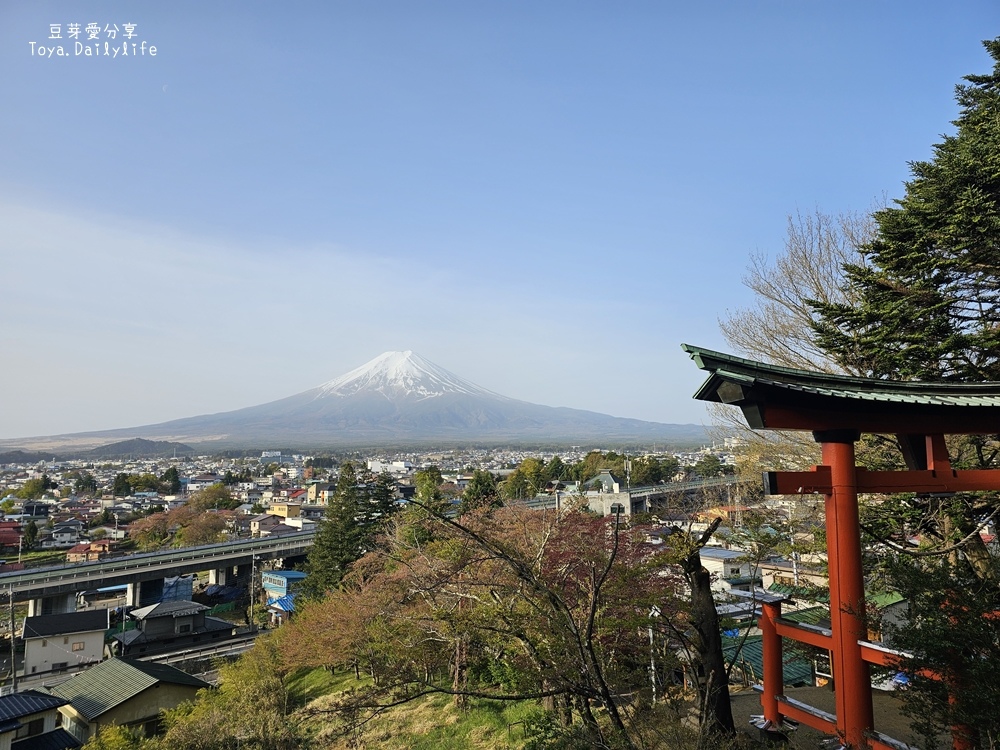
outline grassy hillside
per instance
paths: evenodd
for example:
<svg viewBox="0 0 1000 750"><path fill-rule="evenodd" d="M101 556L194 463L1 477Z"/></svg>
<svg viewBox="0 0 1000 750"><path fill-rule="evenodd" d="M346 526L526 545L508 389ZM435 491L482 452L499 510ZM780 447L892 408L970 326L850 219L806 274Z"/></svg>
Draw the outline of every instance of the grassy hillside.
<svg viewBox="0 0 1000 750"><path fill-rule="evenodd" d="M291 693L305 704L297 713L305 718L305 723L318 745L333 750L363 749L368 750L519 750L526 746L525 729L541 719L543 712L534 701L514 702L470 700L464 709L457 708L451 696L443 695L426 696L398 707L367 725L359 735L349 738L339 737L336 728L322 712L342 691L349 690L358 684L350 674L331 675L327 670L317 669L296 675L289 685Z"/></svg>

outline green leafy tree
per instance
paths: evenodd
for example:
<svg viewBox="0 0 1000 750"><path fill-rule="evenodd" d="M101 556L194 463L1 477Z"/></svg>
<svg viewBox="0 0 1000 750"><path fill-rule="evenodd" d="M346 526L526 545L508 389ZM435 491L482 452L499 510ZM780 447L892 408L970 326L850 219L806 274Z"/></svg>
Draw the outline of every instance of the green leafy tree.
<svg viewBox="0 0 1000 750"><path fill-rule="evenodd" d="M414 535L398 526L385 551L361 559L341 586L278 633L288 668L318 666L366 669L369 677L327 704L336 732L347 735L361 730L373 717L401 703L432 693L452 695L458 703L470 696L507 700L538 700L573 728L552 733L556 743L534 747L679 747L645 731L654 726L662 706L650 707L650 668L659 680L679 668L672 631L687 632L686 617L674 592L682 586L676 569L668 568L664 553L646 543L647 530L579 511L558 514L534 511L515 503L489 512L471 512L458 518L424 509L432 543L413 544ZM654 604L661 616L651 619Z"/></svg>
<svg viewBox="0 0 1000 750"><path fill-rule="evenodd" d="M37 543L39 531L37 524L33 518L23 527L23 543L25 548L32 549Z"/></svg>
<svg viewBox="0 0 1000 750"><path fill-rule="evenodd" d="M444 479L439 468L435 465L415 472L414 479L416 504L406 504L399 514L403 517L398 523L405 531L396 532L410 535L410 541L415 544L425 544L432 539L430 528L425 522L429 513L445 513L451 504L452 497L443 490Z"/></svg>
<svg viewBox="0 0 1000 750"><path fill-rule="evenodd" d="M651 456L637 458L632 461L631 478L632 487L652 485L670 481L679 469L679 462L675 457L659 458Z"/></svg>
<svg viewBox="0 0 1000 750"><path fill-rule="evenodd" d="M48 490L58 488L59 484L50 478L47 474L43 474L40 478L29 479L16 494L21 499L29 500L41 498Z"/></svg>
<svg viewBox="0 0 1000 750"><path fill-rule="evenodd" d="M188 505L199 510L232 510L239 506L239 500L233 497L226 486L222 483L216 483L194 493L188 501Z"/></svg>
<svg viewBox="0 0 1000 750"><path fill-rule="evenodd" d="M129 475L129 482L133 493L138 492L157 492L160 490L161 480L151 473L146 473L142 474L133 474Z"/></svg>
<svg viewBox="0 0 1000 750"><path fill-rule="evenodd" d="M559 456L555 456L547 462L544 469L544 477L546 482L558 480L568 479L570 474L569 468Z"/></svg>
<svg viewBox="0 0 1000 750"><path fill-rule="evenodd" d="M462 494L460 512L465 513L477 508L494 508L501 505L499 490L495 477L488 471L476 469Z"/></svg>
<svg viewBox="0 0 1000 750"><path fill-rule="evenodd" d="M93 495L97 493L98 489L98 484L95 477L89 472L83 472L77 474L74 480L74 492L79 495Z"/></svg>
<svg viewBox="0 0 1000 750"><path fill-rule="evenodd" d="M185 519L183 525L177 531L174 538L174 546L193 546L216 543L223 540L227 522L227 516L217 513L200 512Z"/></svg>
<svg viewBox="0 0 1000 750"><path fill-rule="evenodd" d="M707 454L696 462L693 468L696 474L701 477L706 478L719 477L724 475L733 473L733 467L727 466L714 454Z"/></svg>
<svg viewBox="0 0 1000 750"><path fill-rule="evenodd" d="M26 481L24 484L15 494L18 498L28 500L37 499L43 496L45 491L44 485L42 480L38 478L34 478Z"/></svg>
<svg viewBox="0 0 1000 750"><path fill-rule="evenodd" d="M508 500L520 500L532 497L536 494L534 488L526 474L518 467L504 480L500 486L500 490L503 497Z"/></svg>
<svg viewBox="0 0 1000 750"><path fill-rule="evenodd" d="M176 494L180 493L182 486L178 470L175 466L171 466L160 476L160 490L166 494Z"/></svg>
<svg viewBox="0 0 1000 750"><path fill-rule="evenodd" d="M416 496L423 504L435 506L445 501L445 496L441 488L445 481L438 466L432 466L415 472L414 481Z"/></svg>
<svg viewBox="0 0 1000 750"><path fill-rule="evenodd" d="M106 525L114 521L111 511L105 508L92 518L88 524L89 528L95 528Z"/></svg>
<svg viewBox="0 0 1000 750"><path fill-rule="evenodd" d="M115 477L113 482L112 491L113 495L117 497L124 497L130 495L132 491L132 487L129 480L129 475L126 473L118 473Z"/></svg>
<svg viewBox="0 0 1000 750"><path fill-rule="evenodd" d="M234 663L221 664L219 671L220 684L218 689L201 690L194 701L185 703L165 713L164 722L167 728L163 737L153 741L155 750L231 750L237 748L253 748L257 750L294 750L309 746L289 710L293 707L279 653L270 639L263 638Z"/></svg>
<svg viewBox="0 0 1000 750"><path fill-rule="evenodd" d="M160 512L151 514L144 518L138 519L129 525L129 536L141 551L150 551L162 548L171 537L171 530L173 525L168 514Z"/></svg>
<svg viewBox="0 0 1000 750"><path fill-rule="evenodd" d="M533 496L543 491L548 481L548 477L545 472L546 466L540 459L533 457L523 459L518 469L527 479L529 495Z"/></svg>
<svg viewBox="0 0 1000 750"><path fill-rule="evenodd" d="M625 474L624 462L626 457L611 450L606 454L599 451L591 451L583 459L572 466L570 474L575 481L585 482L596 477L604 470L609 470L614 476L624 478Z"/></svg>
<svg viewBox="0 0 1000 750"><path fill-rule="evenodd" d="M95 733L83 746L83 750L144 750L151 746L136 731L116 724L102 726L99 733Z"/></svg>

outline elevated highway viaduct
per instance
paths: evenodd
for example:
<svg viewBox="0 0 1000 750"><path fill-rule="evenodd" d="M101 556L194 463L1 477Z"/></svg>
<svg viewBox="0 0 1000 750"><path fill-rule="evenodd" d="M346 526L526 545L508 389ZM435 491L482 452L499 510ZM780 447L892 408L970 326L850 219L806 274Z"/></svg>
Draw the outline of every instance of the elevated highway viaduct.
<svg viewBox="0 0 1000 750"><path fill-rule="evenodd" d="M100 561L39 568L0 574L0 595L7 594L16 602L29 601L29 615L46 614L74 611L77 593L96 588L124 585L128 586L128 603L139 605L142 586L169 577L208 571L210 582L227 583L234 570L240 575L248 575L253 563L306 555L313 542L315 531L310 530L280 536L238 540L208 545L137 554Z"/></svg>

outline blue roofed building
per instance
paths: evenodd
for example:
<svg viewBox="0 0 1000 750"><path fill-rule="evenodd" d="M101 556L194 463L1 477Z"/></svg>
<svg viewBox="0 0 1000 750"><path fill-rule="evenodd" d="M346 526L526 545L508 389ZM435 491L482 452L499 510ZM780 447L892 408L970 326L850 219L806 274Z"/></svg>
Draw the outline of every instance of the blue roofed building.
<svg viewBox="0 0 1000 750"><path fill-rule="evenodd" d="M296 591L306 577L305 572L290 570L282 570L278 571L267 571L262 574L262 585L266 599L266 607L271 616L272 625L279 626L290 618L295 609L294 604Z"/></svg>

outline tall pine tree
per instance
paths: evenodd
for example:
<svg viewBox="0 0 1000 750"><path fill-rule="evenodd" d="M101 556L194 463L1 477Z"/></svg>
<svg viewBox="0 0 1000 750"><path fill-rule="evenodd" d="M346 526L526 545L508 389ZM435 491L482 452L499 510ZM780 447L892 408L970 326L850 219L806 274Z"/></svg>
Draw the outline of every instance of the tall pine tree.
<svg viewBox="0 0 1000 750"><path fill-rule="evenodd" d="M318 526L316 536L307 560L307 576L302 589L307 596L317 598L337 587L353 563L373 548L388 519L395 510L395 481L386 473L375 476L366 471L358 472L352 463L346 462L341 469L336 489Z"/></svg>
<svg viewBox="0 0 1000 750"><path fill-rule="evenodd" d="M846 265L846 282L857 304L815 302L817 342L849 371L890 379L953 380L1000 380L1000 39L983 43L995 62L992 74L968 76L956 90L961 112L954 124L957 131L935 146L932 160L913 162L904 197L893 206L874 213L878 234L863 250L864 263Z"/></svg>

